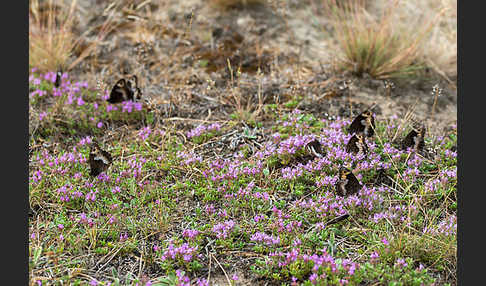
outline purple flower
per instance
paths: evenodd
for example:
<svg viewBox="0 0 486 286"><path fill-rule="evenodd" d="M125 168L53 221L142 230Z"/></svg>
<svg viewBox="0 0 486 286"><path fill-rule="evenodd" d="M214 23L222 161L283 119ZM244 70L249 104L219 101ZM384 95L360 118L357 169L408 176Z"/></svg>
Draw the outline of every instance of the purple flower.
<svg viewBox="0 0 486 286"><path fill-rule="evenodd" d="M313 283L311 284L315 284L314 285L318 282L316 281L318 276L316 275L318 274L314 273L309 277L309 280Z"/></svg>
<svg viewBox="0 0 486 286"><path fill-rule="evenodd" d="M113 110L117 110L118 108L116 106L109 104L106 106L106 111L109 112Z"/></svg>
<svg viewBox="0 0 486 286"><path fill-rule="evenodd" d="M205 279L203 278L202 280L198 278L196 281L197 286L209 286L209 282Z"/></svg>
<svg viewBox="0 0 486 286"><path fill-rule="evenodd" d="M202 162L202 158L201 157L196 155L194 152L188 153L187 153L183 151L178 151L176 155L176 156L178 159L182 159L185 161L181 162L181 165L189 165L195 162Z"/></svg>
<svg viewBox="0 0 486 286"><path fill-rule="evenodd" d="M212 231L215 232L217 237L220 238L226 238L231 230L234 228L235 224L233 220L230 220L223 223L220 223L213 226Z"/></svg>
<svg viewBox="0 0 486 286"><path fill-rule="evenodd" d="M162 260L181 258L186 262L190 262L194 256L197 250L197 247L190 247L188 243L183 243L180 247L176 247L170 241L169 245L162 255Z"/></svg>
<svg viewBox="0 0 486 286"><path fill-rule="evenodd" d="M205 209L206 214L209 215L213 214L215 211L214 205L212 204L208 204L210 205L206 205L204 209Z"/></svg>
<svg viewBox="0 0 486 286"><path fill-rule="evenodd" d="M131 101L124 101L122 104L122 112L124 112L131 113L133 109L133 104L132 106Z"/></svg>
<svg viewBox="0 0 486 286"><path fill-rule="evenodd" d="M105 90L104 93L105 94L101 96L102 100L105 101L109 98L110 94L108 90ZM108 107L107 110L108 112ZM115 110L117 109L116 107Z"/></svg>
<svg viewBox="0 0 486 286"><path fill-rule="evenodd" d="M112 224L116 222L116 217L113 215L111 215L109 220L108 223L111 224Z"/></svg>
<svg viewBox="0 0 486 286"><path fill-rule="evenodd" d="M384 245L389 245L389 243L387 239L385 238L384 238L381 240Z"/></svg>
<svg viewBox="0 0 486 286"><path fill-rule="evenodd" d="M378 252L374 251L370 256L371 263L372 262L376 262L378 260L379 256Z"/></svg>
<svg viewBox="0 0 486 286"><path fill-rule="evenodd" d="M265 216L263 215L257 215L254 217L254 221L258 223L259 221L265 219Z"/></svg>
<svg viewBox="0 0 486 286"><path fill-rule="evenodd" d="M39 115L39 120L41 121L47 116L47 112L41 112Z"/></svg>
<svg viewBox="0 0 486 286"><path fill-rule="evenodd" d="M125 233L121 233L119 238L120 242L122 242L126 240L127 238L128 240L128 235L125 231Z"/></svg>
<svg viewBox="0 0 486 286"><path fill-rule="evenodd" d="M84 105L85 103L81 96L79 97L78 97L77 101L77 105L80 106Z"/></svg>
<svg viewBox="0 0 486 286"><path fill-rule="evenodd" d="M197 236L200 232L197 230L187 229L185 230L184 230L182 234L183 236L184 237L192 239Z"/></svg>
<svg viewBox="0 0 486 286"><path fill-rule="evenodd" d="M221 126L219 123L214 123L212 124L207 126L205 125L201 125L193 129L186 133L186 134L188 138L197 137L203 135L205 132L218 131L220 130Z"/></svg>
<svg viewBox="0 0 486 286"><path fill-rule="evenodd" d="M404 267L408 266L408 262L407 264L403 258L398 258L396 262L396 266L397 265L402 268L406 268Z"/></svg>
<svg viewBox="0 0 486 286"><path fill-rule="evenodd" d="M421 263L419 263L419 268L418 266L417 271L421 271L425 268L423 264Z"/></svg>
<svg viewBox="0 0 486 286"><path fill-rule="evenodd" d="M256 233L252 235L250 239L251 241L262 242L268 245L268 246L277 245L280 243L280 239L278 236L276 237L271 236L261 232L256 232Z"/></svg>
<svg viewBox="0 0 486 286"><path fill-rule="evenodd" d="M148 126L146 127L145 127L141 130L140 130L138 134L141 138L141 139L145 141L151 133L152 132L149 126Z"/></svg>

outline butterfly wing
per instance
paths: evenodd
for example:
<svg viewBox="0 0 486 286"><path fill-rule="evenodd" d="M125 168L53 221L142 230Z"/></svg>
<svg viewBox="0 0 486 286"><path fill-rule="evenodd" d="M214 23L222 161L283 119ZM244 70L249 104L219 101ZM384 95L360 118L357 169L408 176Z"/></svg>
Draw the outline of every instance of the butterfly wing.
<svg viewBox="0 0 486 286"><path fill-rule="evenodd" d="M362 150L365 155L368 153L369 149L365 140L363 140L362 143L363 150Z"/></svg>
<svg viewBox="0 0 486 286"><path fill-rule="evenodd" d="M339 178L337 183L336 184L336 191L339 196L344 197L345 197L358 193L361 188L361 185L357 179L352 172L353 171L348 170L347 168L341 167L339 171Z"/></svg>
<svg viewBox="0 0 486 286"><path fill-rule="evenodd" d="M347 183L345 186L347 192L346 193L347 196L356 194L357 193L358 193L361 188L361 185L358 180L352 172L349 172L349 174L347 174Z"/></svg>
<svg viewBox="0 0 486 286"><path fill-rule="evenodd" d="M321 158L324 156L321 144L317 139L315 139L307 144L306 149L308 149L309 152L315 156Z"/></svg>
<svg viewBox="0 0 486 286"><path fill-rule="evenodd" d="M425 145L424 139L426 130L424 126L422 126L419 132L417 137L415 137L415 145L414 145L416 150L419 151L423 149Z"/></svg>
<svg viewBox="0 0 486 286"><path fill-rule="evenodd" d="M138 77L135 75L134 74L131 78L131 79L134 83L134 88L138 88Z"/></svg>
<svg viewBox="0 0 486 286"><path fill-rule="evenodd" d="M57 88L60 86L61 82L62 73L63 72L59 71L56 73L56 77L54 86Z"/></svg>
<svg viewBox="0 0 486 286"><path fill-rule="evenodd" d="M357 141L356 145L358 149L358 152L362 152L365 155L367 155L368 151L368 147L366 141L364 137L360 135L358 135L357 140L358 138L358 143Z"/></svg>
<svg viewBox="0 0 486 286"><path fill-rule="evenodd" d="M95 177L97 176L108 168L112 162L112 158L110 154L106 151L102 150L97 144L94 144L94 150L91 151L89 157L90 171L90 175Z"/></svg>
<svg viewBox="0 0 486 286"><path fill-rule="evenodd" d="M366 118L361 114L359 114L352 122L348 128L348 132L351 134L356 133L362 133L365 127L362 123L362 119L363 120Z"/></svg>
<svg viewBox="0 0 486 286"><path fill-rule="evenodd" d="M112 163L112 159L111 154L106 151L105 151L101 149L100 150L101 156L99 156L102 161L106 164L110 164Z"/></svg>
<svg viewBox="0 0 486 286"><path fill-rule="evenodd" d="M128 97L129 91L127 87L127 84L125 79L120 79L113 87L110 93L109 99L107 101L112 104L121 102L125 101Z"/></svg>
<svg viewBox="0 0 486 286"><path fill-rule="evenodd" d="M339 177L336 183L336 192L339 196L344 197L345 197L347 193L346 189L347 179L347 173L350 171L343 167L339 169Z"/></svg>
<svg viewBox="0 0 486 286"><path fill-rule="evenodd" d="M361 120L362 131L361 132L367 137L371 137L374 135L375 123L375 119L373 113L370 111L372 110L367 110L361 113L363 120Z"/></svg>
<svg viewBox="0 0 486 286"><path fill-rule="evenodd" d="M133 81L129 80L127 82L127 100L133 101L134 99L135 88L132 86L132 82Z"/></svg>
<svg viewBox="0 0 486 286"><path fill-rule="evenodd" d="M96 154L94 153L90 153L89 157L90 171L90 176L96 177L97 176L104 170L104 165L103 161L96 158Z"/></svg>
<svg viewBox="0 0 486 286"><path fill-rule="evenodd" d="M339 196L344 197L345 197L346 193L345 184L341 182L338 182L336 185L336 191Z"/></svg>
<svg viewBox="0 0 486 286"><path fill-rule="evenodd" d="M134 74L131 78L131 81L134 83L132 87L131 88L133 92L133 98L138 99L140 99L142 94L140 89L138 85L138 77L135 75Z"/></svg>
<svg viewBox="0 0 486 286"><path fill-rule="evenodd" d="M138 99L136 100L141 99L142 94L140 88L137 87L135 90L135 98Z"/></svg>
<svg viewBox="0 0 486 286"><path fill-rule="evenodd" d="M324 225L328 226L329 226L329 225L337 223L346 219L349 218L350 215L349 214L346 214L339 216L331 220Z"/></svg>
<svg viewBox="0 0 486 286"><path fill-rule="evenodd" d="M355 153L359 152L359 149L357 145L359 141L355 134L349 140L347 144L345 149L347 153Z"/></svg>
<svg viewBox="0 0 486 286"><path fill-rule="evenodd" d="M415 130L411 130L406 136L403 140L402 143L402 149L406 149L410 147L414 147L415 142L415 138L419 135L418 134Z"/></svg>

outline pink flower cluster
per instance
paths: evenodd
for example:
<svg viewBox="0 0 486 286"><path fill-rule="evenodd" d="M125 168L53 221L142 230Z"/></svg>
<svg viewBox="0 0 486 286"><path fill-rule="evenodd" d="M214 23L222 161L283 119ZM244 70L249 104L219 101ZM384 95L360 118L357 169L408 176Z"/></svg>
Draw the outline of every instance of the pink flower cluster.
<svg viewBox="0 0 486 286"><path fill-rule="evenodd" d="M190 262L193 258L197 250L197 247L191 247L188 243L184 243L180 246L176 248L172 242L170 242L168 247L160 258L164 261L168 259L172 259L173 260L177 258L181 258L186 262Z"/></svg>
<svg viewBox="0 0 486 286"><path fill-rule="evenodd" d="M257 232L251 236L250 240L253 241L258 242L262 242L269 246L272 246L280 244L280 238L278 237L274 237L266 234L262 232Z"/></svg>
<svg viewBox="0 0 486 286"><path fill-rule="evenodd" d="M218 123L212 123L214 124L206 125L201 125L187 132L186 134L188 138L196 137L201 136L204 132L218 131L221 129L221 125Z"/></svg>
<svg viewBox="0 0 486 286"><path fill-rule="evenodd" d="M232 231L235 226L235 224L233 220L228 220L228 221L214 225L212 229L212 231L216 234L217 238L227 238L229 233Z"/></svg>
<svg viewBox="0 0 486 286"><path fill-rule="evenodd" d="M201 232L197 230L187 229L183 231L182 236L186 238L193 239Z"/></svg>
<svg viewBox="0 0 486 286"><path fill-rule="evenodd" d="M190 165L196 162L202 162L202 158L201 157L196 155L194 152L190 152L178 151L176 155L177 158L183 160L181 163L181 165Z"/></svg>
<svg viewBox="0 0 486 286"><path fill-rule="evenodd" d="M144 142L152 132L150 127L148 126L147 126L143 128L138 132L138 135Z"/></svg>
<svg viewBox="0 0 486 286"><path fill-rule="evenodd" d="M427 227L423 230L423 234L424 233L435 235L439 235L440 234L448 236L456 235L457 231L457 216L455 215L451 215L446 218L442 220L439 224L433 227Z"/></svg>

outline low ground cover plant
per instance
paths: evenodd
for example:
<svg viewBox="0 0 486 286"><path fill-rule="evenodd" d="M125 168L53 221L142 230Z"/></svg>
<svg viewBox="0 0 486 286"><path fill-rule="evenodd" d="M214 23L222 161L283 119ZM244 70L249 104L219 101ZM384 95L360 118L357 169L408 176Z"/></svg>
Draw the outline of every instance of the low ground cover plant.
<svg viewBox="0 0 486 286"><path fill-rule="evenodd" d="M243 283L244 278L284 285L437 285L454 279L456 259L456 188L457 180L456 125L445 136L425 137L425 148L421 151L401 148L400 141L412 127L396 119L376 120L375 136L365 138L369 151L366 155L346 153L345 146L352 135L346 130L353 118L317 117L292 107L279 112L271 108L263 108L276 119L265 126L258 120L253 128L264 136L254 136L238 121L200 123L187 131L163 124L142 102L107 103L107 94L63 74L60 86L55 88L55 71L42 73L32 68L29 79L29 104L32 129L29 156L29 269L32 283L43 285L58 283L101 285L210 285L211 280L218 272L231 284ZM349 167L362 186L357 194L346 197L338 196L335 191L340 166ZM89 155L94 141L112 155L113 163L96 177L90 176ZM305 146L317 139L325 153L320 157L312 155ZM216 145L231 136L239 136L246 143ZM326 223L346 213L350 217L334 224Z"/></svg>

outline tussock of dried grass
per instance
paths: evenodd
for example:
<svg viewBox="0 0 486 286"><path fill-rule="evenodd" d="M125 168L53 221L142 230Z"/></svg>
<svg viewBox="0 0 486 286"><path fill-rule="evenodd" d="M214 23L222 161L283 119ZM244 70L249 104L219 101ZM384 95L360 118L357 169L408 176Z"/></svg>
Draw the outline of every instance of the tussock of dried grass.
<svg viewBox="0 0 486 286"><path fill-rule="evenodd" d="M394 0L396 1L377 2L370 5L364 1L347 2L338 6L336 0L328 0L324 4L334 27L337 39L342 51L342 56L339 60L339 67L344 70L350 70L357 74L368 74L377 79L410 76L416 75L423 65L423 59L422 54L424 46L433 28L438 22L445 11L444 7L427 17L411 17L412 13L406 12L414 9L409 2Z"/></svg>
<svg viewBox="0 0 486 286"><path fill-rule="evenodd" d="M77 0L72 1L69 7L65 5L62 1L51 0L42 2L38 0L31 0L29 10L29 66L35 67L44 72L50 71L63 70L69 70L93 53L100 42L112 29L112 19L109 15L96 34L96 40L90 43L86 43L85 37L80 37L74 33L73 29L77 22L75 15L77 8ZM80 52L72 59L75 50Z"/></svg>
<svg viewBox="0 0 486 286"><path fill-rule="evenodd" d="M64 6L59 5L52 0L45 2L40 2L37 0L31 0L29 10L29 65L38 68L43 71L54 71L66 64L76 43L74 34L72 32L72 27L74 23L74 13L77 0L73 1L67 12Z"/></svg>

